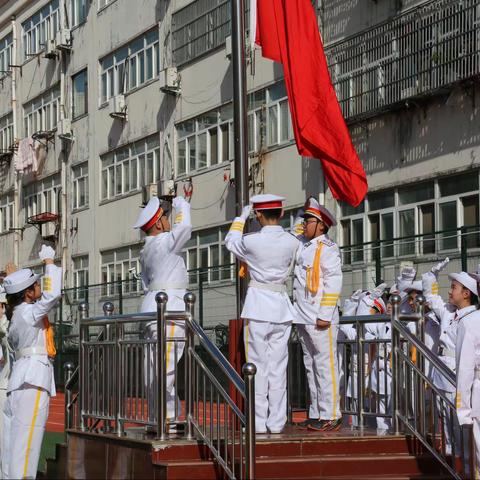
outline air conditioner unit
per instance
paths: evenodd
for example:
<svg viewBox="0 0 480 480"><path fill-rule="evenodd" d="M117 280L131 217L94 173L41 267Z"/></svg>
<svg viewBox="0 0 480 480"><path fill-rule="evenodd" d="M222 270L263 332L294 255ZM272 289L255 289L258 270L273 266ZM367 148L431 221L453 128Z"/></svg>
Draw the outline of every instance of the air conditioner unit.
<svg viewBox="0 0 480 480"><path fill-rule="evenodd" d="M115 118L126 119L127 115L127 108L125 100L125 94L119 94L114 96L110 100L110 117Z"/></svg>
<svg viewBox="0 0 480 480"><path fill-rule="evenodd" d="M71 50L71 33L69 29L63 28L56 33L55 44L56 48L60 50L64 50L69 51Z"/></svg>
<svg viewBox="0 0 480 480"><path fill-rule="evenodd" d="M41 234L42 238L47 239L53 239L56 237L57 231L57 222L47 222L41 225Z"/></svg>
<svg viewBox="0 0 480 480"><path fill-rule="evenodd" d="M167 67L163 72L163 79L164 83L159 89L165 93L168 93L176 95L180 94L181 90L180 84L181 78L178 72L176 67Z"/></svg>
<svg viewBox="0 0 480 480"><path fill-rule="evenodd" d="M67 118L64 118L57 123L57 134L60 138L68 140L71 140L73 137L72 133L71 120Z"/></svg>
<svg viewBox="0 0 480 480"><path fill-rule="evenodd" d="M57 57L57 53L55 44L55 40L51 39L47 39L45 45L45 50L44 57L50 59L54 59Z"/></svg>
<svg viewBox="0 0 480 480"><path fill-rule="evenodd" d="M143 204L147 204L149 200L153 197L158 195L158 184L156 183L146 184L142 189L142 202Z"/></svg>

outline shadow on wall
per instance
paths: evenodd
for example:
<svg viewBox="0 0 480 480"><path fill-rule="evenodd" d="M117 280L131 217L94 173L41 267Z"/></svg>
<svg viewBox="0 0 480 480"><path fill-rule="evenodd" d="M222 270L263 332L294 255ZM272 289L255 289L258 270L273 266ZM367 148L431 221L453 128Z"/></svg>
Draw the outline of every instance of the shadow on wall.
<svg viewBox="0 0 480 480"><path fill-rule="evenodd" d="M351 135L367 174L392 170L404 167L408 168L425 161L435 158L464 151L470 149L471 164L479 162L478 153L480 142L480 110L475 105L475 96L479 94L480 88L454 92L448 97L439 97L425 107L413 106L400 112L379 117L351 127Z"/></svg>

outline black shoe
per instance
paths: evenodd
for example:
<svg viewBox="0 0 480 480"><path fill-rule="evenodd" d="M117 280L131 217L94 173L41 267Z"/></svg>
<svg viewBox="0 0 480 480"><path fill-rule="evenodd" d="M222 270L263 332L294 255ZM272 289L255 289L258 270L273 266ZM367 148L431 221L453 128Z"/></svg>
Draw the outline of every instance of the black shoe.
<svg viewBox="0 0 480 480"><path fill-rule="evenodd" d="M318 420L310 418L307 418L307 419L301 422L295 424L295 426L301 429L308 429L309 425L313 423L318 422Z"/></svg>
<svg viewBox="0 0 480 480"><path fill-rule="evenodd" d="M338 419L334 420L318 420L310 424L308 427L309 430L320 431L326 432L327 431L336 431L340 429L342 423L342 419Z"/></svg>

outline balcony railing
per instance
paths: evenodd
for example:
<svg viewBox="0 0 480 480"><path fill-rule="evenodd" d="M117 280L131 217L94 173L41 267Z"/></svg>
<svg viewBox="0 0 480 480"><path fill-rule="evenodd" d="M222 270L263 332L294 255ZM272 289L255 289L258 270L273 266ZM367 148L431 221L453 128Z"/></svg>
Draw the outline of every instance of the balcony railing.
<svg viewBox="0 0 480 480"><path fill-rule="evenodd" d="M433 0L368 30L328 47L326 53L332 78L345 118L352 119L370 115L413 97L428 95L462 80L466 80L480 73L480 0Z"/></svg>

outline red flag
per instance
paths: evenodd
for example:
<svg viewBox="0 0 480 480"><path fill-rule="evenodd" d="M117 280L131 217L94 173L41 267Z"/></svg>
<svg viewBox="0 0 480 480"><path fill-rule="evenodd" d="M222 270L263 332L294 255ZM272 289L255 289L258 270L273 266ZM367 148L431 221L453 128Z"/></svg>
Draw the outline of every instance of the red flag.
<svg viewBox="0 0 480 480"><path fill-rule="evenodd" d="M297 148L301 155L319 159L327 182L334 197L356 206L364 199L368 188L365 172L353 145L331 81L320 37L316 16L310 0L257 0L257 22L256 43L261 44L263 56L282 63Z"/></svg>

